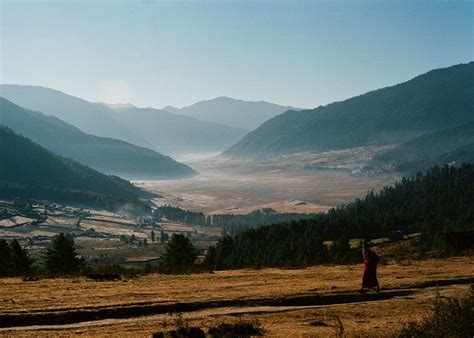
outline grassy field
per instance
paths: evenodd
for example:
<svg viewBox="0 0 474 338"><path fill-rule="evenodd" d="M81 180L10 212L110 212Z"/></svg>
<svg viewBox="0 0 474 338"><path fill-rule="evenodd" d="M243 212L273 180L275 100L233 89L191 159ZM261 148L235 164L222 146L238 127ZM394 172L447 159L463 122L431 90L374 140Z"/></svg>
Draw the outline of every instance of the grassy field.
<svg viewBox="0 0 474 338"><path fill-rule="evenodd" d="M127 335L144 336L174 326L174 316L168 314L177 310L182 311L183 320L190 325L198 325L205 328L223 321L230 322L258 319L269 335L283 336L304 334L318 336L334 334L335 315L340 318L347 333L354 335L388 336L400 328L403 323L421 318L431 308L436 292L436 280L441 284L439 290L442 296L457 297L467 292L469 286L464 278L471 277L474 270L474 258L470 257L453 258L395 263L380 266L379 279L383 289L379 294L373 293L361 295L357 293L362 269L362 265L336 266L319 266L296 270L274 269L220 271L209 273L176 276L153 274L132 279L110 282L95 282L84 278L70 279L49 279L32 282L24 282L17 278L2 279L0 285L0 321L8 315L18 318L32 314L47 318L43 325L1 328L0 335L110 335ZM72 315L73 321L62 325L48 325L49 316L60 318ZM76 313L88 315L97 313L95 320L86 320Z"/></svg>

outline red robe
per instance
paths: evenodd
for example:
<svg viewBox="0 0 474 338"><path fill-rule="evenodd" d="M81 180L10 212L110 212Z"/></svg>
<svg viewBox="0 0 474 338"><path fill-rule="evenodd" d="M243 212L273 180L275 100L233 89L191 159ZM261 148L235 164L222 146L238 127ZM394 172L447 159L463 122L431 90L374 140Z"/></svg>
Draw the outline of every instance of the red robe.
<svg viewBox="0 0 474 338"><path fill-rule="evenodd" d="M362 288L374 288L379 286L377 278L377 272L376 274L377 265L379 261L379 257L372 251L368 249L366 249L363 255L364 263L364 270L362 284Z"/></svg>

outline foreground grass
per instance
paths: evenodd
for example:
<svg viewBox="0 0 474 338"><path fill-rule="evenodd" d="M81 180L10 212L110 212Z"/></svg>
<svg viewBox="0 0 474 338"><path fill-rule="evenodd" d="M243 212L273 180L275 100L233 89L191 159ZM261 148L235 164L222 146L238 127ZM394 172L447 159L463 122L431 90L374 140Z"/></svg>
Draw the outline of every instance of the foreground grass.
<svg viewBox="0 0 474 338"><path fill-rule="evenodd" d="M47 279L28 283L16 278L3 279L0 283L0 314L14 314L51 311L66 311L107 306L123 306L156 302L166 304L201 301L256 298L260 297L271 298L288 297L306 294L326 294L352 292L358 290L362 269L361 265L343 266L318 266L296 270L271 269L253 270L218 271L214 273L175 276L154 274L127 280L96 282L85 278L71 279ZM328 306L271 306L212 308L183 313L183 318L192 326L208 329L222 323L235 323L241 320L253 321L257 317L269 335L285 336L294 334L323 335L334 335L336 322L328 307L340 318L347 334L355 333L371 335L394 334L406 323L423 317L432 307L436 294L434 287L417 291L413 296L366 303L338 304ZM382 287L386 289L406 288L430 281L471 277L474 270L474 257L459 257L434 260L416 261L407 261L380 266L379 276ZM87 336L106 335L149 335L171 328L163 325L168 315L163 314L123 319L112 319L65 325L0 329L0 335L63 335L82 334ZM439 288L443 297L461 298L469 288L465 284Z"/></svg>
<svg viewBox="0 0 474 338"><path fill-rule="evenodd" d="M446 337L474 337L474 285L471 285L470 291L464 298L458 299L453 298L443 299L438 292L434 303L434 310L420 321L410 323L397 334L399 338Z"/></svg>

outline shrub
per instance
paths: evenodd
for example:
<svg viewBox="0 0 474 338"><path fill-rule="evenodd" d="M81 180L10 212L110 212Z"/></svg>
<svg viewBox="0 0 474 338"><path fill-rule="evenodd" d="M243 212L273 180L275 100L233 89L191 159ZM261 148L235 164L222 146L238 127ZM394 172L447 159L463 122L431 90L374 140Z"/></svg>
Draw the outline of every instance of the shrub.
<svg viewBox="0 0 474 338"><path fill-rule="evenodd" d="M201 329L197 327L181 327L174 330L163 332L154 333L152 336L154 338L204 338L206 337L205 332Z"/></svg>
<svg viewBox="0 0 474 338"><path fill-rule="evenodd" d="M241 321L231 324L226 323L222 323L216 326L209 329L208 334L212 337L244 337L259 336L263 336L264 330L260 325L257 319L256 323Z"/></svg>
<svg viewBox="0 0 474 338"><path fill-rule="evenodd" d="M401 338L416 337L474 337L474 288L472 285L469 294L464 298L459 300L455 299L449 299L442 301L438 293L436 298L433 313L419 322L411 322L396 335Z"/></svg>

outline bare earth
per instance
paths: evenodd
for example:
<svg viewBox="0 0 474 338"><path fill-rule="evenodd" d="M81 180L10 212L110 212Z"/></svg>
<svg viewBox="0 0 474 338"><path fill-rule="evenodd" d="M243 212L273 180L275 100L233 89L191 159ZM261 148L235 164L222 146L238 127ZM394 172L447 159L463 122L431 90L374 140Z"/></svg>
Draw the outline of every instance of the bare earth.
<svg viewBox="0 0 474 338"><path fill-rule="evenodd" d="M464 278L473 277L474 257L459 257L442 259L404 262L400 264L392 263L379 267L379 279L383 289L380 294L372 293L362 296L357 293L362 269L362 265L344 266L319 266L296 270L274 269L220 271L213 273L172 276L153 274L126 281L106 282L96 282L82 278L76 279L53 279L34 282L24 282L16 278L2 279L0 283L0 318L8 314L18 316L29 314L66 314L76 311L106 309L113 311L134 307L139 310L160 306L171 309L175 306L184 306L183 319L190 325L198 325L205 328L223 321L230 322L258 319L270 336L306 335L315 336L334 335L332 312L340 317L348 335L391 336L403 323L422 318L432 307L436 292L435 281L440 282L439 290L442 296L459 297L466 293L469 287ZM6 327L0 329L0 335L46 336L57 335L65 336L77 334L89 336L103 335L124 336L146 336L158 331L173 328L173 318L165 310L157 313L137 311L120 319L103 316L91 321L77 321L71 324ZM329 299L325 305L318 304L317 299ZM199 308L185 307L198 304ZM419 283L432 282L424 285Z"/></svg>

